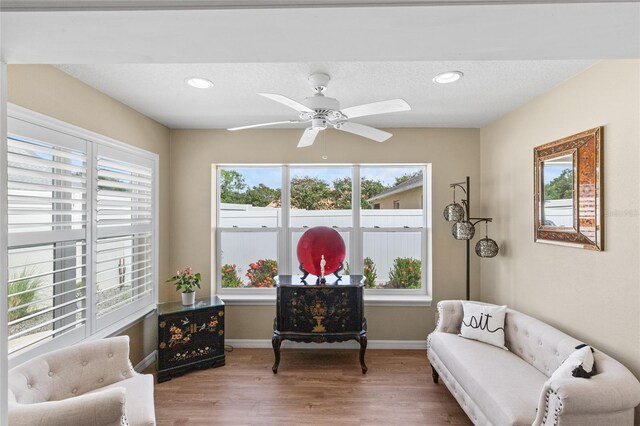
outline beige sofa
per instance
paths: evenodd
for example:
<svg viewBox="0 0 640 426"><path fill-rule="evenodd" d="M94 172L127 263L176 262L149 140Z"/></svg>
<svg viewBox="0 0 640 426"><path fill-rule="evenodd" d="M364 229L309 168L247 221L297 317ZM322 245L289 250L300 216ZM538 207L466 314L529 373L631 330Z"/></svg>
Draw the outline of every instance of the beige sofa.
<svg viewBox="0 0 640 426"><path fill-rule="evenodd" d="M505 338L508 351L488 344L458 337L463 316L463 310L461 301L440 301L438 305L438 320L435 331L427 337L427 355L432 367L434 383L441 378L474 424L502 426L513 425L578 425L582 426L633 425L634 407L640 404L640 384L630 371L617 361L597 350L594 354L596 373L591 379L576 378L549 380L550 376L581 342L540 321L508 308L505 320Z"/></svg>
<svg viewBox="0 0 640 426"><path fill-rule="evenodd" d="M125 425L138 426L155 425L155 416L153 392L154 383L152 375L139 374L133 369L129 360L129 336L120 336L82 343L37 357L9 371L8 380L9 390L8 413L10 426L42 426L97 425L114 426Z"/></svg>

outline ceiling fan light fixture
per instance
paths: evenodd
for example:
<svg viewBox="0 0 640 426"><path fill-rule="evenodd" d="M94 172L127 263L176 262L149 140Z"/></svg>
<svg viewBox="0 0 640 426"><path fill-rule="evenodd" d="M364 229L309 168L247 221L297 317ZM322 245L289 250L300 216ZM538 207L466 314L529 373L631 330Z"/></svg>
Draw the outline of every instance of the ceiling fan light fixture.
<svg viewBox="0 0 640 426"><path fill-rule="evenodd" d="M450 71L439 74L432 79L433 83L445 84L452 83L457 81L461 79L464 75L461 71Z"/></svg>
<svg viewBox="0 0 640 426"><path fill-rule="evenodd" d="M203 89L207 89L213 87L213 82L207 79L199 77L189 77L185 79L185 83L190 86L194 88Z"/></svg>
<svg viewBox="0 0 640 426"><path fill-rule="evenodd" d="M325 119L319 118L313 118L311 121L311 127L314 129L321 130L325 130L327 127L327 123Z"/></svg>

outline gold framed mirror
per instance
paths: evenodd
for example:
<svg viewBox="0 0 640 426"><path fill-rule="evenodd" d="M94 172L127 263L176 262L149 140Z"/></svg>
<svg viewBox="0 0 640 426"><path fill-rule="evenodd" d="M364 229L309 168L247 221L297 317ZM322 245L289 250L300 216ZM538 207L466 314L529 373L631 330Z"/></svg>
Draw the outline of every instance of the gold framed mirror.
<svg viewBox="0 0 640 426"><path fill-rule="evenodd" d="M539 242L564 245L594 250L603 250L602 154L602 141L603 127L598 127L534 148L534 197L535 241Z"/></svg>

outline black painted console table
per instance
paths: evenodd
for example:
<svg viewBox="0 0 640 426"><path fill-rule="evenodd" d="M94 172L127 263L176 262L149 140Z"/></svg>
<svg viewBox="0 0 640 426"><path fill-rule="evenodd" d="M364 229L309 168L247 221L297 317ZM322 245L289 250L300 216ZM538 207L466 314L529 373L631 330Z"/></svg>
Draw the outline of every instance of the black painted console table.
<svg viewBox="0 0 640 426"><path fill-rule="evenodd" d="M277 315L274 321L274 332L272 341L275 357L275 362L272 368L274 375L277 371L280 361L280 347L283 340L309 343L336 342L355 340L360 344L359 359L363 375L368 370L364 360L367 343L366 330L366 320L364 316L363 290L362 275L345 275L339 280L327 277L327 284L309 284L302 281L301 276L281 275L276 278L277 288ZM315 283L315 279L309 281Z"/></svg>
<svg viewBox="0 0 640 426"><path fill-rule="evenodd" d="M157 378L158 383L171 379L193 369L217 367L225 365L224 340L224 317L225 309L223 301L216 296L196 300L195 304L185 306L178 302L158 304L158 329Z"/></svg>

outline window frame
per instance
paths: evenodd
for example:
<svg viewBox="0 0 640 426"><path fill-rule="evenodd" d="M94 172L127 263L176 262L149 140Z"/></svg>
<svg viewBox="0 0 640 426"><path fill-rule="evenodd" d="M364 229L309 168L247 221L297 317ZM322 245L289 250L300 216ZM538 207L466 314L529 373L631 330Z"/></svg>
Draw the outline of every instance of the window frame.
<svg viewBox="0 0 640 426"><path fill-rule="evenodd" d="M27 136L43 129L47 132L58 132L61 138L69 137L86 141L87 171L86 203L87 213L85 235L80 240L86 244L86 313L85 324L82 331L67 333L35 346L21 350L8 357L9 368L22 363L36 356L82 341L97 339L116 334L156 309L158 295L159 237L159 155L125 143L13 104L7 104L7 115L8 121L7 136L11 134ZM96 220L97 196L97 154L101 149L116 152L123 157L130 155L138 157L150 162L153 175L151 189L152 198L151 221L151 298L143 306L137 305L135 309L122 309L121 315L113 315L112 322L98 328L96 300L96 270L97 224ZM3 239L0 248L3 258L7 259L9 248L19 246L25 243L40 244L38 236L24 236L24 239L14 238L10 245L9 238ZM78 230L60 230L60 235L55 241L69 241L75 239ZM6 160L7 142L2 145L2 161L0 168L2 175L6 177L8 172L8 164ZM3 206L8 206L7 184L3 183L1 192ZM8 267L0 278L0 285L6 288L9 276ZM9 230L4 210L2 225L3 234ZM19 123L19 129L9 128L12 124ZM5 291L4 300L8 296Z"/></svg>
<svg viewBox="0 0 640 426"><path fill-rule="evenodd" d="M370 305L395 306L430 306L432 298L432 196L431 163L362 163L358 164L348 163L325 164L307 163L274 164L218 163L212 165L212 193L211 274L212 280L211 291L222 298L228 303L257 305L272 304L275 299L275 288L221 288L221 233L226 232L278 232L278 268L280 274L297 274L296 265L292 264L292 234L307 229L303 227L290 227L290 168L351 168L352 188L352 227L335 227L338 232L348 232L350 251L348 260L352 270L363 270L363 241L365 232L421 232L422 285L420 289L365 289L365 304ZM423 182L421 200L423 214L422 227L413 227L365 228L361 226L361 187L360 183L361 169L372 167L423 167ZM219 227L220 219L220 170L224 168L261 168L264 167L281 167L282 182L281 189L282 222L280 226L273 228L238 228Z"/></svg>

